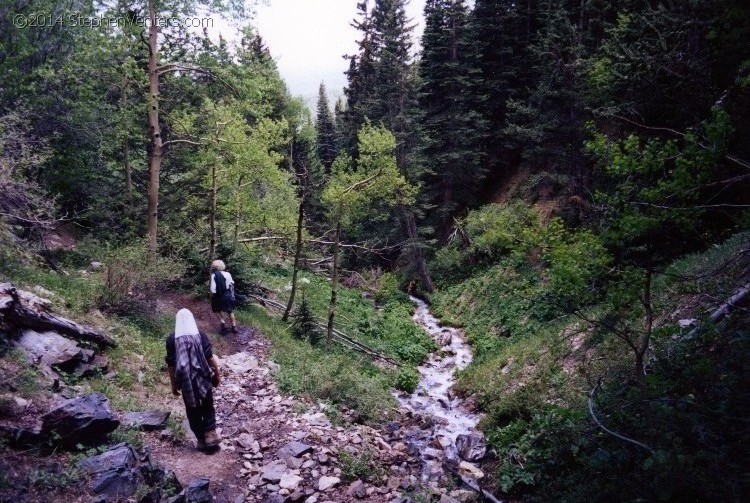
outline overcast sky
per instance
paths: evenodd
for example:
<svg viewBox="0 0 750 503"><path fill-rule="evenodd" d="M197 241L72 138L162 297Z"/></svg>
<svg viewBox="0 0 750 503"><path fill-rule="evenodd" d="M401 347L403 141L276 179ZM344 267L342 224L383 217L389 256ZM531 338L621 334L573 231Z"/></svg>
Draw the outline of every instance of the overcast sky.
<svg viewBox="0 0 750 503"><path fill-rule="evenodd" d="M320 83L324 82L331 98L341 95L346 82L343 72L347 69L349 63L341 56L355 53L358 33L349 23L355 18L357 0L269 0L267 6L260 6L254 23L277 63L281 75L285 80L292 95L304 97L308 104L314 106ZM423 28L423 16L424 0L407 0L407 15L420 25L414 31L415 49Z"/></svg>

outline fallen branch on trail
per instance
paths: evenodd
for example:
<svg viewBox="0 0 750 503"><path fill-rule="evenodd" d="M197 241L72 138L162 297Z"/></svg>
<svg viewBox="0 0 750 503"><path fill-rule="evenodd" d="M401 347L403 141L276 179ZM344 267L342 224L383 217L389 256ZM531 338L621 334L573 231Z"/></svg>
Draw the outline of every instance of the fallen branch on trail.
<svg viewBox="0 0 750 503"><path fill-rule="evenodd" d="M333 328L334 340L340 344L348 348L380 360L397 367L402 366L399 362L376 351L353 338L338 329ZM286 306L271 299L266 298L253 295L248 296L254 299L263 306L273 308L283 312L286 308ZM325 329L326 325L319 317L316 322L320 328Z"/></svg>
<svg viewBox="0 0 750 503"><path fill-rule="evenodd" d="M88 326L81 325L73 321L50 312L50 302L29 292L18 290L10 283L1 283L0 288L0 314L4 322L19 328L30 328L36 330L51 330L72 338L82 341L93 343L101 347L113 348L117 346L116 340Z"/></svg>

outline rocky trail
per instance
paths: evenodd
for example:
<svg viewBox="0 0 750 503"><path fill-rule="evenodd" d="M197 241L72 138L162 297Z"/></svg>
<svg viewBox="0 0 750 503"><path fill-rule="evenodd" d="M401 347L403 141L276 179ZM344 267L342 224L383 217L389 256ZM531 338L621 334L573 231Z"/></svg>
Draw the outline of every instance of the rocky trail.
<svg viewBox="0 0 750 503"><path fill-rule="evenodd" d="M407 494L421 490L421 463L418 453L408 447L406 425L415 422L406 409L401 411L403 421L389 423L381 430L344 420L342 425L332 425L319 405L280 394L272 378L277 365L268 360L268 343L260 332L248 327L240 327L239 333L213 337L215 353L219 359L223 382L215 391L217 422L223 439L220 451L210 455L195 450L192 433L185 436L190 440L174 446L161 435L153 451L155 459L186 481L202 477L208 478L216 502L390 502L409 501ZM216 335L218 323L210 312L208 303L177 296L164 299L158 308L171 314L183 306L192 310L201 330ZM454 496L442 495L442 502L466 500L472 493L458 490ZM180 398L171 400L174 411L183 408Z"/></svg>
<svg viewBox="0 0 750 503"><path fill-rule="evenodd" d="M50 495L40 491L15 490L12 483L0 486L0 501L36 501L172 503L197 502L241 503L246 502L294 503L387 502L438 501L442 503L477 501L477 492L458 488L461 483L448 472L476 480L483 475L471 462L472 452L485 449L466 435L456 452L453 442L457 434L443 428L459 406L446 398L451 373L435 381L427 379L411 404L405 394L392 422L376 425L360 424L354 411L337 410L337 424L331 423L322 404L280 393L273 377L280 367L269 359L269 341L254 327L241 326L237 334L218 335L218 324L206 299L196 299L183 294L167 293L157 302L156 310L171 317L181 308L191 309L201 330L210 335L223 379L214 392L218 431L223 439L219 450L209 454L198 450L186 420L173 422L169 429L166 417L185 418L182 399L172 395L167 385L148 396L149 411L130 413L110 410L106 396L96 393L83 395L65 385L46 401L14 405L25 410L14 424L0 421L1 432L17 448L0 457L1 481L25 480L31 470L52 478L76 474L67 492ZM56 445L74 447L85 438L92 441L134 421L144 430L142 450L125 443L106 448L90 443L98 451L68 467L64 458L51 455L40 472L17 447L40 445L52 438ZM46 368L48 373L64 364L75 365L75 371L106 363L106 358L77 346L66 339ZM52 344L62 343L60 335L25 330L23 335L35 343L25 349L32 352L42 344L46 352L38 360L42 369ZM4 309L19 309L36 297L7 285ZM452 354L450 338L433 317L430 325L444 340L443 353ZM424 406L423 398L438 392L437 407L446 408L448 415ZM450 359L429 361L422 374L433 374L427 367L443 367ZM155 416L151 425L140 422L151 413Z"/></svg>

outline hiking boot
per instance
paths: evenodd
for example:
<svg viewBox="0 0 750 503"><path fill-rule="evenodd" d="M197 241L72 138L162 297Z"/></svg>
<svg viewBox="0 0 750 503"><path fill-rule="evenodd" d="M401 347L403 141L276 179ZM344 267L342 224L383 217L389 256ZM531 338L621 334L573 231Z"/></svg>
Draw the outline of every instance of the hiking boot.
<svg viewBox="0 0 750 503"><path fill-rule="evenodd" d="M220 326L219 333L221 335L228 333L228 330L225 324L223 322Z"/></svg>
<svg viewBox="0 0 750 503"><path fill-rule="evenodd" d="M232 333L236 334L238 333L238 329L237 326L232 326L231 330L232 332Z"/></svg>
<svg viewBox="0 0 750 503"><path fill-rule="evenodd" d="M220 443L221 439L216 431L217 430L212 430L205 433L204 438L205 449L213 449L218 447Z"/></svg>
<svg viewBox="0 0 750 503"><path fill-rule="evenodd" d="M196 445L197 450L202 451L203 451L206 449L206 445L205 440L201 439L197 439L197 447Z"/></svg>

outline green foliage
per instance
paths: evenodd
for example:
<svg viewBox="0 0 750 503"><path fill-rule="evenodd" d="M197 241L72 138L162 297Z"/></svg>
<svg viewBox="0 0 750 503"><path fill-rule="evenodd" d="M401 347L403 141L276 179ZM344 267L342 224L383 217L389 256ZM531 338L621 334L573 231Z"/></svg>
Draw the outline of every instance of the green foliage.
<svg viewBox="0 0 750 503"><path fill-rule="evenodd" d="M338 457L341 464L343 476L348 480L353 480L357 479L373 481L374 482L383 477L382 469L377 466L374 459L373 453L368 450L364 450L360 452L351 453L345 449L339 452Z"/></svg>
<svg viewBox="0 0 750 503"><path fill-rule="evenodd" d="M182 274L183 267L180 263L165 257L157 257L155 261L151 259L145 242L138 241L134 243L119 247L103 246L101 258L105 268L102 290L97 302L99 307L109 312L128 318L145 330L150 331L158 331L160 320L156 317L152 304L164 290Z"/></svg>
<svg viewBox="0 0 750 503"><path fill-rule="evenodd" d="M387 304L390 302L403 302L407 301L407 296L400 288L400 281L397 275L393 273L387 272L379 276L377 283L377 289L375 293L375 300L381 304Z"/></svg>
<svg viewBox="0 0 750 503"><path fill-rule="evenodd" d="M306 341L313 345L317 345L321 342L323 335L311 310L308 302L303 294L301 303L294 314L291 329L291 333L295 338Z"/></svg>
<svg viewBox="0 0 750 503"><path fill-rule="evenodd" d="M395 383L395 388L410 394L414 392L419 382L420 377L419 372L413 369L405 367L400 370L396 376Z"/></svg>

